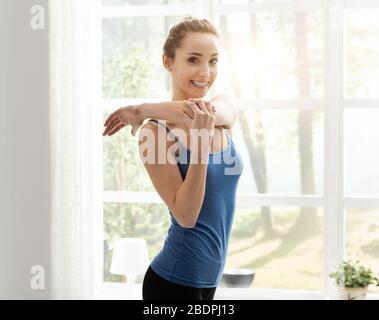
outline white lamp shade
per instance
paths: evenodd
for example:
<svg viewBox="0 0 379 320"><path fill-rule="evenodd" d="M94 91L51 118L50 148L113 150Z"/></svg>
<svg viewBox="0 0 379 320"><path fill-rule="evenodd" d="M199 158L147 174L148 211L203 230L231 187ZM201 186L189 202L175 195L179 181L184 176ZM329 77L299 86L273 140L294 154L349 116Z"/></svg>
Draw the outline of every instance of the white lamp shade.
<svg viewBox="0 0 379 320"><path fill-rule="evenodd" d="M148 267L150 262L149 260L147 247L146 240L141 238L123 238L115 241L111 265L110 269L110 273L114 274L123 275L136 275L143 274Z"/></svg>

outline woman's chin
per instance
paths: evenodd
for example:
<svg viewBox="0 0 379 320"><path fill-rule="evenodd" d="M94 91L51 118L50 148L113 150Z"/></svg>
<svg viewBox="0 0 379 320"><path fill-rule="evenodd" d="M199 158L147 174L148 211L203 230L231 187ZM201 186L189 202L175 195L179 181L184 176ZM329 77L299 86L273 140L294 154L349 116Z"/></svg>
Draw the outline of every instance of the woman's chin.
<svg viewBox="0 0 379 320"><path fill-rule="evenodd" d="M201 92L191 92L190 97L193 98L198 98L200 99L205 97L208 91L203 90L205 91Z"/></svg>

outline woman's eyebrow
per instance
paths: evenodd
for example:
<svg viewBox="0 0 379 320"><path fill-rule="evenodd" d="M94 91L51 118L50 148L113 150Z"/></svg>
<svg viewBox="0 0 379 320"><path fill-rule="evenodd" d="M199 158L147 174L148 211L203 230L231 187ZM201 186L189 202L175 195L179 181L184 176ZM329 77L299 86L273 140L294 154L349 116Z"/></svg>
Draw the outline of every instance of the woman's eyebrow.
<svg viewBox="0 0 379 320"><path fill-rule="evenodd" d="M193 52L189 53L188 54L192 55L201 56L202 58L203 55L199 53ZM212 57L220 54L217 53L213 53L211 56L212 56Z"/></svg>

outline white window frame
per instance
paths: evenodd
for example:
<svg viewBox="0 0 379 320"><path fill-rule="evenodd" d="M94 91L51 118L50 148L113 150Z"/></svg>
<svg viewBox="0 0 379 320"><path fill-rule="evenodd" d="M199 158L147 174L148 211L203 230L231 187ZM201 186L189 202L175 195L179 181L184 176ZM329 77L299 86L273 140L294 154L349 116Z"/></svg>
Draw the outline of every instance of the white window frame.
<svg viewBox="0 0 379 320"><path fill-rule="evenodd" d="M101 68L102 54L101 45L102 31L101 23L103 19L126 17L188 15L200 16L215 21L216 14L235 12L253 13L268 12L290 12L299 11L308 12L321 11L324 16L324 56L325 90L323 99L265 100L244 100L238 101L240 108L255 109L268 109L285 108L297 110L324 110L325 133L324 138L325 149L324 166L324 195L302 195L248 194L238 193L236 203L253 207L268 206L322 207L324 211L324 258L323 288L320 292L293 290L242 288L235 289L218 287L216 297L223 299L326 299L333 296L334 289L327 273L345 256L344 247L345 241L345 208L379 208L379 197L344 197L343 178L343 109L348 108L379 108L379 99L344 99L343 94L344 64L343 53L344 25L335 24L337 14L342 14L344 9L379 8L379 2L375 0L323 0L313 1L291 0L284 2L218 4L216 0L196 0L195 4L167 5L144 5L112 7L108 6L101 7L98 26L94 33L97 40L97 53L92 60L98 75L99 90L101 90ZM103 191L103 203L115 202L120 203L164 203L156 192ZM114 296L125 297L125 284L112 284L103 282L103 257L99 254L98 259L97 285L100 297ZM117 107L147 101L147 99L103 99L98 106L100 111L96 119L101 122L103 110L113 110ZM99 252L103 252L102 218L98 224ZM99 139L98 168L102 168L102 139ZM369 294L368 299L379 299L378 294Z"/></svg>

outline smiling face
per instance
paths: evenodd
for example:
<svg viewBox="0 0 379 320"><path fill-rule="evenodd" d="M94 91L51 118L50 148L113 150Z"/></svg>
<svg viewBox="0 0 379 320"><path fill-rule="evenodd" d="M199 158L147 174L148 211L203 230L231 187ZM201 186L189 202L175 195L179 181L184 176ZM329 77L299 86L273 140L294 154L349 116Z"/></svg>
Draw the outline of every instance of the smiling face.
<svg viewBox="0 0 379 320"><path fill-rule="evenodd" d="M173 95L172 100L185 100L189 98L203 98L214 82L217 76L217 69L219 50L219 40L213 33L189 32L183 39L180 47L175 49L175 59L173 60L163 55L163 64L171 71L172 77L172 91Z"/></svg>

